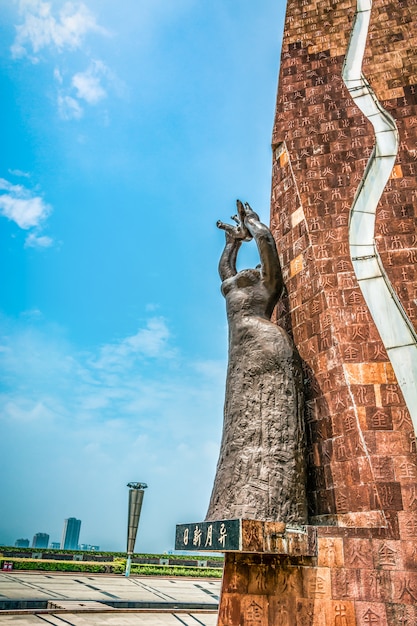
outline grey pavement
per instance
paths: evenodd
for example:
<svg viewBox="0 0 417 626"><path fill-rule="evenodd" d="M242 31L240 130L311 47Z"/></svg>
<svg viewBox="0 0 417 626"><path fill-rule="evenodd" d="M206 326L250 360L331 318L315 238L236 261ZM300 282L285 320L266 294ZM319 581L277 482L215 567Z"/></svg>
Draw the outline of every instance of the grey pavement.
<svg viewBox="0 0 417 626"><path fill-rule="evenodd" d="M18 626L41 626L46 624L78 626L132 626L136 624L150 626L215 626L217 619L217 613L212 611L180 610L176 607L171 611L152 609L138 611L134 609L122 612L100 603L110 601L192 603L212 605L218 602L220 591L220 580L206 579L144 577L127 577L110 575L95 575L76 573L0 572L0 600L38 600L52 602L54 609L62 609L56 613L18 614L10 615L0 612L0 624L14 624ZM100 605L107 612L86 612L93 609L100 611Z"/></svg>

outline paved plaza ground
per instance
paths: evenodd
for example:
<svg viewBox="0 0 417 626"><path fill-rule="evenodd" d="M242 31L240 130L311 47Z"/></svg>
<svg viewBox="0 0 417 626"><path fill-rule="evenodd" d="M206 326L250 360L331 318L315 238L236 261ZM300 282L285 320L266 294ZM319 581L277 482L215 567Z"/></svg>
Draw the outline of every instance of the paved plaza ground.
<svg viewBox="0 0 417 626"><path fill-rule="evenodd" d="M79 573L0 572L0 601L41 601L49 603L49 610L39 609L34 614L33 609L10 612L0 611L0 624L12 624L16 626L41 626L47 624L63 626L126 626L142 625L147 626L215 626L217 619L216 606L219 600L220 588L220 580L179 578L145 577L131 577L83 574ZM147 603L145 608L118 609L104 603L110 602L116 605L120 602ZM199 609L187 608L186 604L199 605Z"/></svg>

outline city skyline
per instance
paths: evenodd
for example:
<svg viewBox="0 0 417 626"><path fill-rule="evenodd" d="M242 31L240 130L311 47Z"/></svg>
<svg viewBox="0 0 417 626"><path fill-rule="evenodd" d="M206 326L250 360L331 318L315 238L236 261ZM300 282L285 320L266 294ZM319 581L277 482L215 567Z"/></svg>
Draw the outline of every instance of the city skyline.
<svg viewBox="0 0 417 626"><path fill-rule="evenodd" d="M72 547L68 549L87 550L98 550L99 548L98 544L86 543L79 543L79 537L81 525L81 520L77 520L77 518L71 517L62 521L64 525L63 530L52 533L39 531L34 534L31 542L28 537L23 537L16 539L11 543L7 544L0 542L0 545L5 545L19 547L34 547L38 548L61 549L62 545L66 531L67 522L70 520L74 520L80 523L77 542L77 548ZM58 541L51 539L55 536L60 535L61 539Z"/></svg>

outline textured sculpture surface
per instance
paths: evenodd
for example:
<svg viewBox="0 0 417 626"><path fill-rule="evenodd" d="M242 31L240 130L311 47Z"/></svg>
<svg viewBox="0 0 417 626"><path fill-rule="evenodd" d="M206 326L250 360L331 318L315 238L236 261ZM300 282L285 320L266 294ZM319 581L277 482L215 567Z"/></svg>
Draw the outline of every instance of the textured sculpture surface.
<svg viewBox="0 0 417 626"><path fill-rule="evenodd" d="M219 264L219 271L222 282L222 292L226 300L229 329L229 353L222 443L212 495L207 516L208 520L241 518L292 523L305 523L307 518L305 487L302 382L300 363L292 342L286 331L271 322L270 317L282 291L283 285L280 263L272 234L248 205L237 202L239 216L234 217L236 227L218 221L217 226L225 231L226 243ZM253 238L257 245L262 265L254 269L236 270L237 254L242 243Z"/></svg>

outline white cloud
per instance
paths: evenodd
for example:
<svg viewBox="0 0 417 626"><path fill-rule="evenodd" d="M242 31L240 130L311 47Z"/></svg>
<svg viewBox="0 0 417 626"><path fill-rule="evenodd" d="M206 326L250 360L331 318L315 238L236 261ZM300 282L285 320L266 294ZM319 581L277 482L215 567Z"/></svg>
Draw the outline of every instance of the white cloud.
<svg viewBox="0 0 417 626"><path fill-rule="evenodd" d="M9 173L13 176L21 177L26 178L30 178L30 173L22 171L18 169L8 169Z"/></svg>
<svg viewBox="0 0 417 626"><path fill-rule="evenodd" d="M53 3L42 0L19 0L19 8L23 23L16 26L16 37L11 49L13 58L27 57L37 64L40 60L40 54L43 50L61 53L73 52L82 48L85 37L92 32L108 35L107 31L97 24L95 16L83 2L63 2L59 10ZM82 50L87 60L87 70L75 72L69 57L65 55L65 62L54 66L53 75L57 88L57 104L59 117L64 120L80 120L84 114L84 105L95 105L107 98L109 87L117 94L122 94L125 90L124 85L102 61L92 58L89 50ZM55 54L54 63L58 59Z"/></svg>
<svg viewBox="0 0 417 626"><path fill-rule="evenodd" d="M27 237L25 241L25 247L44 248L50 247L53 245L53 241L50 237L42 235L38 235L35 233L30 233Z"/></svg>
<svg viewBox="0 0 417 626"><path fill-rule="evenodd" d="M15 185L4 179L0 179L0 214L15 222L21 228L26 230L34 227L38 227L47 217L51 211L51 207L39 196L33 194L32 192L21 185Z"/></svg>
<svg viewBox="0 0 417 626"><path fill-rule="evenodd" d="M100 80L109 73L107 67L100 61L93 61L85 72L75 74L72 79L72 85L76 90L76 94L79 99L84 99L89 105L94 105L107 96L107 92L103 87Z"/></svg>
<svg viewBox="0 0 417 626"><path fill-rule="evenodd" d="M129 368L132 362L136 359L143 357L148 358L169 357L173 357L173 352L168 343L170 335L169 331L163 318L150 318L145 328L140 328L136 334L125 338L118 342L106 345L101 347L98 358L96 358L90 363L96 368L109 371Z"/></svg>
<svg viewBox="0 0 417 626"><path fill-rule="evenodd" d="M72 50L80 48L85 37L90 32L106 33L104 29L97 24L95 16L84 3L65 2L58 14L54 15L51 3L40 0L20 0L19 9L24 21L16 27L16 35L15 40L11 48L12 56L18 58L29 55L29 48L35 55L45 48L51 47L61 52L66 48Z"/></svg>
<svg viewBox="0 0 417 626"><path fill-rule="evenodd" d="M68 95L64 95L60 93L57 99L59 115L63 120L80 119L83 115L83 110L78 101L74 98Z"/></svg>

